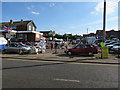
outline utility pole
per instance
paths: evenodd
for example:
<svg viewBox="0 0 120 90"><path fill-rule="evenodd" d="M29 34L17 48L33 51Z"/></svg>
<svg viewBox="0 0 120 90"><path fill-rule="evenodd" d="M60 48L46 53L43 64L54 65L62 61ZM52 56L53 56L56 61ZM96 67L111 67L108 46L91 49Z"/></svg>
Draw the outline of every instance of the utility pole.
<svg viewBox="0 0 120 90"><path fill-rule="evenodd" d="M106 23L106 0L104 0L104 6L103 19L103 43L106 39L106 33L105 29Z"/></svg>
<svg viewBox="0 0 120 90"><path fill-rule="evenodd" d="M88 33L88 27L87 29L87 35Z"/></svg>

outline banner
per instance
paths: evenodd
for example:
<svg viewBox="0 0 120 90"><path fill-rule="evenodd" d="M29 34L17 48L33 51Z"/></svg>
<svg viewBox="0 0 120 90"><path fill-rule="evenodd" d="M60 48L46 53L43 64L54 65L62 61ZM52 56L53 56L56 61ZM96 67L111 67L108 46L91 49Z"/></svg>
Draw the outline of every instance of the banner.
<svg viewBox="0 0 120 90"><path fill-rule="evenodd" d="M46 46L46 42L44 37L41 42L41 45L42 53L45 53Z"/></svg>

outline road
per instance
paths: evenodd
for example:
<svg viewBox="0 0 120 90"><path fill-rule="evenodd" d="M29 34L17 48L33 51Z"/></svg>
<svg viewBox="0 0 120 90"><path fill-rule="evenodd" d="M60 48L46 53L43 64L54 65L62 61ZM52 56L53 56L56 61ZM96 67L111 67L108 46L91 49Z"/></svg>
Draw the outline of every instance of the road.
<svg viewBox="0 0 120 90"><path fill-rule="evenodd" d="M118 66L116 65L98 64L77 63L71 62L72 63L66 62L67 63L61 62L47 61L29 60L4 58L2 61L3 65L2 72L3 88L118 88Z"/></svg>

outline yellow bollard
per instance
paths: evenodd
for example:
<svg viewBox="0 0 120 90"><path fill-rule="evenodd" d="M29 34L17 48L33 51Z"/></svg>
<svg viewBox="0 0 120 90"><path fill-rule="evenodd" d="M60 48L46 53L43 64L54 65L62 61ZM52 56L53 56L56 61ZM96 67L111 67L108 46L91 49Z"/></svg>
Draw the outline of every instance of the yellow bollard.
<svg viewBox="0 0 120 90"><path fill-rule="evenodd" d="M102 58L109 58L109 51L108 47L102 47Z"/></svg>

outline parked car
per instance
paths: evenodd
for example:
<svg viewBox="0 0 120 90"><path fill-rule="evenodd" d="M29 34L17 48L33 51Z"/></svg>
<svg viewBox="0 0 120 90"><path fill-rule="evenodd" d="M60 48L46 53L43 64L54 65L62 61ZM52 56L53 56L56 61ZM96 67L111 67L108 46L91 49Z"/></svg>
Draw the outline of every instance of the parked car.
<svg viewBox="0 0 120 90"><path fill-rule="evenodd" d="M116 52L119 53L120 53L120 43L115 43L117 44L114 44L112 48L111 49L111 50Z"/></svg>
<svg viewBox="0 0 120 90"><path fill-rule="evenodd" d="M110 39L113 41L119 41L119 39L115 38Z"/></svg>
<svg viewBox="0 0 120 90"><path fill-rule="evenodd" d="M111 41L112 40L107 40L103 43L106 45L110 43Z"/></svg>
<svg viewBox="0 0 120 90"><path fill-rule="evenodd" d="M69 55L73 54L77 54L86 55L84 54L90 55L97 54L98 53L98 49L93 45L83 44L78 44L78 45L73 47L73 48L68 49L64 52L67 53Z"/></svg>
<svg viewBox="0 0 120 90"><path fill-rule="evenodd" d="M25 47L27 46L22 46L18 43L11 43L10 45L6 44L4 50L5 54L6 52L9 53L7 52L12 53L10 52L22 54L25 53L30 53L31 50L29 46Z"/></svg>
<svg viewBox="0 0 120 90"><path fill-rule="evenodd" d="M113 43L105 46L109 48L110 51L112 47L118 43Z"/></svg>
<svg viewBox="0 0 120 90"><path fill-rule="evenodd" d="M106 46L111 45L118 42L114 41L111 41L108 43L104 45Z"/></svg>
<svg viewBox="0 0 120 90"><path fill-rule="evenodd" d="M42 52L41 47L42 46L36 46L36 51L37 53L41 53Z"/></svg>

